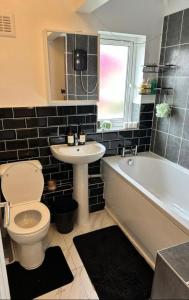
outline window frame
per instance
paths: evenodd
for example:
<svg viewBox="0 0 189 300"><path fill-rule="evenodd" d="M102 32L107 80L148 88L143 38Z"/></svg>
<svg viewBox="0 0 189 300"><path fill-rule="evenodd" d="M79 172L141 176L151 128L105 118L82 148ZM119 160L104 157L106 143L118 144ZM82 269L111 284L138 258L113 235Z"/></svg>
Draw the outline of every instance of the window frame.
<svg viewBox="0 0 189 300"><path fill-rule="evenodd" d="M127 73L125 87L124 108L124 113L123 118L111 119L108 120L111 121L112 125L112 129L123 129L124 127L124 123L127 123L132 121L132 108L134 93L135 72L136 68L137 47L136 46L137 38L136 38L132 35L117 34L113 34L113 38L110 32L105 34L104 33L100 34L99 43L100 43L99 47L99 49L101 44L107 45L128 46L128 50ZM98 117L98 122L100 123L108 119L99 119ZM99 89L99 96L100 94L100 87ZM100 96L99 98L99 104L100 102ZM99 73L100 75L100 70Z"/></svg>

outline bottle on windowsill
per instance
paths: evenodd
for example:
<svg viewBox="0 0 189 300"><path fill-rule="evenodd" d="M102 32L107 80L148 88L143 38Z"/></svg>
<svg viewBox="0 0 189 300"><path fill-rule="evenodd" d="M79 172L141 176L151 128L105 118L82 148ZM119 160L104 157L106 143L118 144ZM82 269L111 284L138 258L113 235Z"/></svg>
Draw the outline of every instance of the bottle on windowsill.
<svg viewBox="0 0 189 300"><path fill-rule="evenodd" d="M86 135L84 131L81 126L79 126L79 130L78 134L79 142L80 145L84 145L86 142Z"/></svg>
<svg viewBox="0 0 189 300"><path fill-rule="evenodd" d="M67 142L68 146L73 146L74 144L74 134L71 127L69 127L67 133Z"/></svg>

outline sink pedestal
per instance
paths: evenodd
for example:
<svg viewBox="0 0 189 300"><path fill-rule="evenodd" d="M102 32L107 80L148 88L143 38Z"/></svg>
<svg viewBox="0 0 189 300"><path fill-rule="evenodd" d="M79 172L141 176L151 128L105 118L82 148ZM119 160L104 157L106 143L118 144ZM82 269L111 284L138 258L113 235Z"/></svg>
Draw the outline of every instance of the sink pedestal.
<svg viewBox="0 0 189 300"><path fill-rule="evenodd" d="M78 215L77 222L79 225L88 223L89 216L88 191L88 164L74 164L73 167L73 197L78 203Z"/></svg>

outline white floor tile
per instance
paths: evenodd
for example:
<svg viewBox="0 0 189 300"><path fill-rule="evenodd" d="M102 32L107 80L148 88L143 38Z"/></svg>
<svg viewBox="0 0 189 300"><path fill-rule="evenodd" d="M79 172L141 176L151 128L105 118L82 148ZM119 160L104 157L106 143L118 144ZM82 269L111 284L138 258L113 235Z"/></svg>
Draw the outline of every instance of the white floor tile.
<svg viewBox="0 0 189 300"><path fill-rule="evenodd" d="M73 237L102 228L110 226L115 224L114 220L111 218L105 210L90 214L89 223L81 226L75 225L74 229L71 233L67 234L62 234L58 233L54 225L51 226L48 236L44 244L48 247L57 245L61 247L62 250L70 268L74 277L73 282L69 284L39 297L38 299L98 299L96 292L84 267L79 255L73 242Z"/></svg>

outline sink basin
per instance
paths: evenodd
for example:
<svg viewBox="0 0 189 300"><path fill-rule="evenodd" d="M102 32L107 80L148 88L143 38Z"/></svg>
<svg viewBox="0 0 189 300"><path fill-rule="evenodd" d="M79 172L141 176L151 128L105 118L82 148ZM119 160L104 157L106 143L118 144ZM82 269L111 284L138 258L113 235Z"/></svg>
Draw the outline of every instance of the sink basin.
<svg viewBox="0 0 189 300"><path fill-rule="evenodd" d="M77 201L79 205L78 207L77 222L80 226L88 223L89 214L88 205L88 164L98 160L104 155L106 148L102 144L95 142L89 142L84 145L74 146L69 146L65 144L55 145L50 146L51 150L54 157L60 161L67 163L73 164L73 198Z"/></svg>
<svg viewBox="0 0 189 300"><path fill-rule="evenodd" d="M66 163L74 164L88 164L93 162L99 159L103 156L105 152L105 148L102 144L95 142L89 142L84 145L74 146L69 146L65 144L56 145L52 145L50 148L52 153L55 158Z"/></svg>

